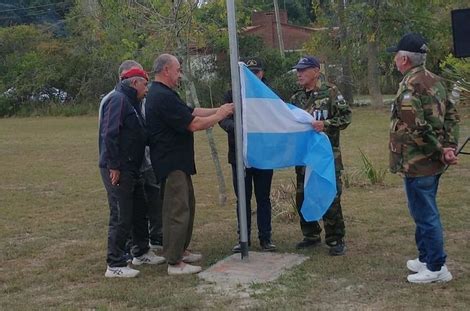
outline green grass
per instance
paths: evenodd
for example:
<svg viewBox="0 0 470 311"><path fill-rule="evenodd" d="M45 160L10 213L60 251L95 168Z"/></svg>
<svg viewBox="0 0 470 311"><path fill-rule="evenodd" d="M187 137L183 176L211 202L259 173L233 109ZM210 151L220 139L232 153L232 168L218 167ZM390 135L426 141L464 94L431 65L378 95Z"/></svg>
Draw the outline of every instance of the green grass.
<svg viewBox="0 0 470 311"><path fill-rule="evenodd" d="M421 309L467 309L470 304L470 224L470 156L461 156L459 167L451 167L441 180L438 199L445 231L448 265L455 278L451 283L417 286L406 283L405 260L415 257L414 226L408 213L401 178L387 173L383 185L372 186L364 183L344 189L343 206L347 229L348 256L336 258L328 257L326 247L300 252L311 257L306 262L288 272L275 282L234 290L238 295L219 292L211 287L203 289L204 282L194 276L168 277L164 266L139 268L142 272L139 278L128 280L104 279L108 212L106 197L97 169L97 117L80 117L62 118L42 117L0 119L0 261L0 310L72 309L122 310L127 309L204 309L223 310L238 309L243 292L251 293L243 305L249 309L325 309L340 310L363 309ZM214 132L218 144L230 198L224 208L219 207L215 175L204 133L196 134L197 163L198 173L194 178L197 208L192 248L204 254L203 267L207 267L230 254L230 250L236 241L236 219L229 166L226 162L226 136L217 127ZM347 172L362 170L361 149L377 169L387 168L388 111L380 108L358 108L353 110L353 124L342 133L343 158ZM279 216L273 223L273 239L281 252L296 252L294 245L302 237L297 222ZM294 177L293 168L275 172L273 188L289 185ZM470 108L461 108L462 137L470 135ZM253 240L254 250L259 248Z"/></svg>

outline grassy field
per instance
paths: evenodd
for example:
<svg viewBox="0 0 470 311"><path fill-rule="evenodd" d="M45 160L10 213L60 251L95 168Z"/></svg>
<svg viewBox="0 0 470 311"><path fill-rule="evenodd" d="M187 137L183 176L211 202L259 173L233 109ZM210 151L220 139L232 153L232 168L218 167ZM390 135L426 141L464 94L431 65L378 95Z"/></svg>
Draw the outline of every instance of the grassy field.
<svg viewBox="0 0 470 311"><path fill-rule="evenodd" d="M449 268L455 277L449 284L413 285L406 283L406 260L415 257L414 226L408 213L401 178L388 174L383 185L370 186L358 173L362 166L359 148L367 155L377 168L386 168L388 159L387 144L388 113L385 109L357 108L353 111L353 124L341 135L346 173L353 181L352 186L344 190L343 205L347 229L348 256L331 258L326 247L301 252L311 258L272 283L236 289L230 294L218 291L195 276L168 277L165 266L139 268L143 273L134 280L104 279L108 212L105 191L100 179L97 164L97 117L0 119L0 132L0 310L76 309L93 309L102 310L141 309L190 310L199 309L228 310L241 308L254 309L306 310L317 309L346 310L382 309L393 310L469 310L470 303L470 156L462 156L459 167L452 167L442 178L438 197L445 234ZM204 254L204 268L231 254L230 250L236 241L236 219L229 167L226 163L226 137L217 127L214 132L222 161L230 199L224 208L219 206L215 175L204 133L196 134L197 163L198 173L194 178L197 206L194 237L191 248ZM273 220L273 238L280 252L297 252L293 246L301 237L297 221L280 216ZM275 172L273 190L291 184L294 177L292 168ZM470 136L470 108L461 108L461 137ZM253 250L260 249L254 240Z"/></svg>

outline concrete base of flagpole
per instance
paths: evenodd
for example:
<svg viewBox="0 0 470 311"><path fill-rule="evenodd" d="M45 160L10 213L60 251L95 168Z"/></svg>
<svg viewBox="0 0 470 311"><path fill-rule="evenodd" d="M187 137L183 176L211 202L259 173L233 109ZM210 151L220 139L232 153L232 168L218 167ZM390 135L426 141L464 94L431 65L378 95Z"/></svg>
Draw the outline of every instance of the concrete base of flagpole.
<svg viewBox="0 0 470 311"><path fill-rule="evenodd" d="M249 252L249 260L242 260L239 254L234 254L218 262L204 271L198 274L201 279L227 287L247 284L264 283L274 281L288 269L300 264L310 257L299 254L256 252Z"/></svg>

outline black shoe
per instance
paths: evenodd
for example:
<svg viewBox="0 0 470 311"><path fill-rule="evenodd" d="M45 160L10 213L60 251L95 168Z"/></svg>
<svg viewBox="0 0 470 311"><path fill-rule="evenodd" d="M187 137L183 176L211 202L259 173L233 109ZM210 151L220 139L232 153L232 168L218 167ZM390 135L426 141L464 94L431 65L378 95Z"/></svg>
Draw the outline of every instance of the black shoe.
<svg viewBox="0 0 470 311"><path fill-rule="evenodd" d="M236 245L232 248L232 252L235 253L241 253L241 246L242 245L238 244Z"/></svg>
<svg viewBox="0 0 470 311"><path fill-rule="evenodd" d="M273 244L271 240L267 240L263 241L260 241L261 250L264 251L269 252L276 251L277 248L276 245Z"/></svg>
<svg viewBox="0 0 470 311"><path fill-rule="evenodd" d="M344 241L340 240L330 244L329 255L332 256L341 256L345 255L346 249L346 247Z"/></svg>
<svg viewBox="0 0 470 311"><path fill-rule="evenodd" d="M310 247L318 246L321 242L321 238L319 237L315 238L305 238L300 242L296 245L297 250L298 249L302 249Z"/></svg>
<svg viewBox="0 0 470 311"><path fill-rule="evenodd" d="M238 244L236 245L232 248L232 252L235 253L241 253L241 246L242 245ZM251 245L251 243L248 243L249 248Z"/></svg>

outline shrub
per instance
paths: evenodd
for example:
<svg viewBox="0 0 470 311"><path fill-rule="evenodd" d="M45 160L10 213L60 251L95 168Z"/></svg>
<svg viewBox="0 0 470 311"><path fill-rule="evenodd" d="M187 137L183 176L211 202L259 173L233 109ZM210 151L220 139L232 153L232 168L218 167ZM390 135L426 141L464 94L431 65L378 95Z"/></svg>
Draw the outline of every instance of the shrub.
<svg viewBox="0 0 470 311"><path fill-rule="evenodd" d="M363 168L362 172L363 174L369 182L373 185L379 184L383 184L387 171L386 169L377 169L366 155L360 148L359 150L361 154L361 159L363 163Z"/></svg>
<svg viewBox="0 0 470 311"><path fill-rule="evenodd" d="M297 219L298 215L295 202L296 188L295 184L292 179L290 184L281 184L277 187L273 187L271 191L271 199L273 219L278 219L283 222L291 222Z"/></svg>
<svg viewBox="0 0 470 311"><path fill-rule="evenodd" d="M443 71L443 76L452 84L451 88L457 87L457 92L460 92L460 102L466 104L470 104L470 61L467 59L458 59L450 54L441 64L440 66Z"/></svg>
<svg viewBox="0 0 470 311"><path fill-rule="evenodd" d="M15 105L16 101L12 98L0 95L0 117L7 117L11 116L15 114Z"/></svg>

